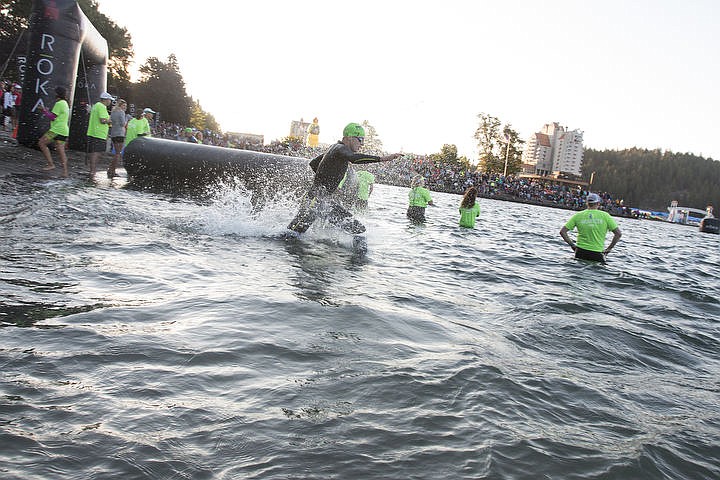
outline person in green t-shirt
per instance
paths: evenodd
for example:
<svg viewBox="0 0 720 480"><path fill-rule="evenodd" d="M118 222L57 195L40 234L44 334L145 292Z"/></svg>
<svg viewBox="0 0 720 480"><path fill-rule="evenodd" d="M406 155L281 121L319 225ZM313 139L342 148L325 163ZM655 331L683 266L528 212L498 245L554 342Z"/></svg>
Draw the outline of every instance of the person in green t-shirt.
<svg viewBox="0 0 720 480"><path fill-rule="evenodd" d="M574 214L560 230L560 235L575 252L575 258L601 262L605 263L605 256L610 253L621 237L621 231L612 217L606 212L598 209L601 202L600 196L594 193L589 193L586 200L587 204L587 209ZM573 242L567 232L574 229L577 228L577 243ZM613 232L613 237L609 246L605 248L605 238L608 231Z"/></svg>
<svg viewBox="0 0 720 480"><path fill-rule="evenodd" d="M56 101L51 111L43 106L43 115L51 120L50 127L48 131L39 139L38 146L47 161L48 165L42 169L46 171L53 170L55 167L48 145L54 142L63 167L63 177L68 177L68 166L67 157L65 151L65 142L69 134L69 116L70 112L69 105L67 101L67 92L64 87L60 86L55 88Z"/></svg>
<svg viewBox="0 0 720 480"><path fill-rule="evenodd" d="M466 191L459 207L460 217L459 224L461 227L474 228L476 220L480 213L480 207L476 200L477 194L477 188L471 185Z"/></svg>
<svg viewBox="0 0 720 480"><path fill-rule="evenodd" d="M91 179L95 177L97 160L101 152L105 152L107 148L107 140L109 129L111 123L108 108L113 100L112 96L106 92L100 94L100 100L92 106L88 122L87 135L87 150L89 154L89 163L90 170L89 175Z"/></svg>
<svg viewBox="0 0 720 480"><path fill-rule="evenodd" d="M156 112L149 108L145 108L144 110L138 112L135 117L131 119L128 123L125 138L125 146L129 145L135 138L144 136L151 137L151 128L149 122L153 117Z"/></svg>
<svg viewBox="0 0 720 480"><path fill-rule="evenodd" d="M411 189L408 195L409 199L409 206L406 215L412 222L419 223L425 222L425 210L428 205L433 205L433 201L430 194L430 191L424 187L425 183L424 177L418 175L411 181Z"/></svg>

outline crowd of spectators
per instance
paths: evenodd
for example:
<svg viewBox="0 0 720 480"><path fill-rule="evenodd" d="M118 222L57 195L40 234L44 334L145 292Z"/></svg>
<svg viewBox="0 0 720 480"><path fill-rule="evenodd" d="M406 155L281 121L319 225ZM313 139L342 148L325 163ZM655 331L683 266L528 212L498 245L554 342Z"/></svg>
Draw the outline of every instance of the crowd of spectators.
<svg viewBox="0 0 720 480"><path fill-rule="evenodd" d="M437 163L425 156L408 155L392 162L368 165L366 169L374 174L378 183L409 187L413 176L422 175L425 179L426 186L431 190L462 195L471 186L476 186L479 197L533 204L580 211L586 207L585 199L589 191L585 185L557 179L537 178L485 173L473 168L467 168L460 164ZM309 158L310 159L326 151L327 146L313 147L306 146L300 141L275 141L268 145L256 146L244 146L248 149L281 155ZM623 199L616 197L610 193L594 191L603 199L600 208L615 216L637 217L637 211L625 205Z"/></svg>
<svg viewBox="0 0 720 480"><path fill-rule="evenodd" d="M413 177L417 175L423 176L427 187L434 191L462 194L471 186L475 186L480 197L512 201L577 210L583 209L588 190L584 185L560 180L484 173L474 168L467 168L460 164L437 163L425 156L408 155L393 162L369 165L367 169L374 174L378 183L409 187ZM198 129L174 123L160 121L152 124L152 133L153 137L232 148L239 148L281 155L309 158L313 158L326 150L327 146L309 147L301 140L290 138L280 141L274 141L268 145L240 143L227 134L206 129ZM602 202L601 208L613 215L624 216L636 216L638 212L623 204L623 200L607 192L594 192L601 196Z"/></svg>

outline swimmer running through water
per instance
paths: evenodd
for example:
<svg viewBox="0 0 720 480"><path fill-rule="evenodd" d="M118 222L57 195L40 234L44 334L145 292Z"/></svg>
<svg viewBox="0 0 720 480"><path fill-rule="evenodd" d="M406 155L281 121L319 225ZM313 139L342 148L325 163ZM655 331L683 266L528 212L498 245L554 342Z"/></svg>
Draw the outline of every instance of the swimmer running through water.
<svg viewBox="0 0 720 480"><path fill-rule="evenodd" d="M350 123L343 129L343 139L332 146L327 152L317 157L309 163L315 174L313 183L305 197L302 201L298 212L287 228L298 234L306 232L315 220L319 217L325 218L332 224L338 226L349 233L357 235L365 232L365 226L354 218L350 212L343 207L334 195L347 170L350 163L357 164L364 164L391 161L403 155L399 153L387 155L382 157L357 153L364 142L365 132L362 126L356 123Z"/></svg>

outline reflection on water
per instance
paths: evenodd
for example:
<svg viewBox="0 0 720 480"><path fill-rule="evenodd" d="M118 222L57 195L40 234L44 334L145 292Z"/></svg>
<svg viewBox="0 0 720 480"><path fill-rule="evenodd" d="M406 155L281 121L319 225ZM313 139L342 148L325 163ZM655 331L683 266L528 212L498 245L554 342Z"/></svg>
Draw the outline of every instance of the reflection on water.
<svg viewBox="0 0 720 480"><path fill-rule="evenodd" d="M638 478L714 478L720 468L717 321L720 314L718 271L719 237L678 225L619 219L624 236L605 266L576 261L557 233L571 212L481 199L482 213L475 230L457 228L459 196L436 194L426 225L410 225L405 216L406 190L377 184L366 216L368 255L356 256L350 237L317 225L298 241L280 239L297 205L279 194L258 211L245 190L229 184L190 198L128 188L121 182L53 181L26 175L0 178L0 250L1 322L0 471L4 478Z"/></svg>

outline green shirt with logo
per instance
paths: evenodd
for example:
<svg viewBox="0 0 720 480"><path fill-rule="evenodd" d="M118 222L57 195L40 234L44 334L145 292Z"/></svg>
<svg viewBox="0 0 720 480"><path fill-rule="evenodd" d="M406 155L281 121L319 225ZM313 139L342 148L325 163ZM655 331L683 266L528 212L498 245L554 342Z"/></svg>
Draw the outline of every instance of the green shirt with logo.
<svg viewBox="0 0 720 480"><path fill-rule="evenodd" d="M600 252L604 251L605 238L608 231L612 231L618 228L616 223L610 214L604 211L596 209L587 209L573 215L565 225L568 230L572 230L577 227L578 234L576 243L577 247L587 250L596 252Z"/></svg>

